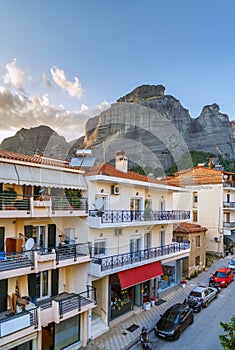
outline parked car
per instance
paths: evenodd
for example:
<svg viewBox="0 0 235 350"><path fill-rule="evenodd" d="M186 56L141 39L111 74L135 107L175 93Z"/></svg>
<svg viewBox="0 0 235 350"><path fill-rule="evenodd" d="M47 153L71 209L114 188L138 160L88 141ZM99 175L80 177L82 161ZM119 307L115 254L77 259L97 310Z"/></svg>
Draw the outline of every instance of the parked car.
<svg viewBox="0 0 235 350"><path fill-rule="evenodd" d="M221 288L222 287L226 287L233 281L234 275L233 271L229 268L219 268L214 274L213 273L211 278L214 282L218 282Z"/></svg>
<svg viewBox="0 0 235 350"><path fill-rule="evenodd" d="M194 322L194 316L193 311L187 304L183 303L181 304L179 303L172 306L162 315L160 319L156 324L155 328L155 332L156 336L167 339L177 340L185 329Z"/></svg>
<svg viewBox="0 0 235 350"><path fill-rule="evenodd" d="M228 266L231 270L235 271L235 258L232 258L228 265Z"/></svg>
<svg viewBox="0 0 235 350"><path fill-rule="evenodd" d="M201 304L202 307L207 307L210 302L218 296L218 290L219 289L208 286L200 286L202 285L195 287L189 294L188 299L189 307L191 302L193 306L193 302L197 302L197 303ZM198 306L195 311L200 311Z"/></svg>

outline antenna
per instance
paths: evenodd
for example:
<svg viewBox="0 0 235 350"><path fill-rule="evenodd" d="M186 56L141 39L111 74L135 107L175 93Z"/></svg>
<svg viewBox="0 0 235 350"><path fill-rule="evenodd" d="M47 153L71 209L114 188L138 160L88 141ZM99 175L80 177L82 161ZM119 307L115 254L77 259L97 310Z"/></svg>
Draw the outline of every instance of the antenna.
<svg viewBox="0 0 235 350"><path fill-rule="evenodd" d="M95 204L96 209L100 210L101 209L102 209L104 205L104 201L103 198L97 198L95 201L94 206Z"/></svg>
<svg viewBox="0 0 235 350"><path fill-rule="evenodd" d="M26 241L25 246L26 251L27 250L31 250L33 248L34 244L34 239L32 238L30 238Z"/></svg>

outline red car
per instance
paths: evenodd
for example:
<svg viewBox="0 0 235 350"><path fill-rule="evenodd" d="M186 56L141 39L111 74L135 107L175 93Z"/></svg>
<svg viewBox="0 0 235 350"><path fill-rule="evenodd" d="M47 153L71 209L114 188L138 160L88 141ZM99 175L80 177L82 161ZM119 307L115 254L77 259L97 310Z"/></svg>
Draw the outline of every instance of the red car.
<svg viewBox="0 0 235 350"><path fill-rule="evenodd" d="M233 271L229 268L220 268L213 274L212 275L211 279L214 282L218 283L220 287L227 287L229 283L230 283L233 281L234 275Z"/></svg>

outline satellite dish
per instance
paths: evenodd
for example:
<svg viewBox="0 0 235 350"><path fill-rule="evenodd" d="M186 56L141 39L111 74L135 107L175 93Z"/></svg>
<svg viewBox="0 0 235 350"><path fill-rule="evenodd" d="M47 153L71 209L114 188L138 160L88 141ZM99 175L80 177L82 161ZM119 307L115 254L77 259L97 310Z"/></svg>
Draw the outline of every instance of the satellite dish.
<svg viewBox="0 0 235 350"><path fill-rule="evenodd" d="M26 250L31 250L33 248L34 244L34 239L32 238L30 238L26 241L25 246Z"/></svg>
<svg viewBox="0 0 235 350"><path fill-rule="evenodd" d="M224 179L227 179L228 177L227 173L226 175L225 173L223 176Z"/></svg>
<svg viewBox="0 0 235 350"><path fill-rule="evenodd" d="M95 204L96 209L100 210L101 209L103 208L104 204L104 200L101 198L97 198L95 201L94 206Z"/></svg>

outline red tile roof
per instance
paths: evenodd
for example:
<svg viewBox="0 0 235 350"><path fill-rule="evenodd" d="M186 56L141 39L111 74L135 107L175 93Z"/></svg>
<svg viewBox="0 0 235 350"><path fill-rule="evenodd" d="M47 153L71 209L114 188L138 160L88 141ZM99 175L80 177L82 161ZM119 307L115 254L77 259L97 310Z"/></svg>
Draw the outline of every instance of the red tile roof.
<svg viewBox="0 0 235 350"><path fill-rule="evenodd" d="M110 176L120 178L122 178L134 180L153 183L163 185L163 183L159 180L137 173L129 171L126 173L118 170L113 166L109 164L101 163L103 164L96 165L86 170L86 176L103 175Z"/></svg>
<svg viewBox="0 0 235 350"><path fill-rule="evenodd" d="M184 222L178 224L174 224L173 231L175 233L191 233L206 232L208 229L197 224L188 223Z"/></svg>
<svg viewBox="0 0 235 350"><path fill-rule="evenodd" d="M46 165L49 166L61 167L66 168L74 168L70 166L68 161L61 161L61 160L48 157L45 157L40 155L36 155L32 156L33 155L27 155L8 151L0 150L0 159L2 158L12 160L23 162Z"/></svg>
<svg viewBox="0 0 235 350"><path fill-rule="evenodd" d="M218 184L222 183L223 179L223 174L228 172L225 172L221 170L216 170L212 168L208 168L200 166L196 166L196 167L185 170L180 171L174 174L176 176L168 177L162 180L165 183L169 185L173 185L183 187L188 185L189 186L203 184Z"/></svg>

